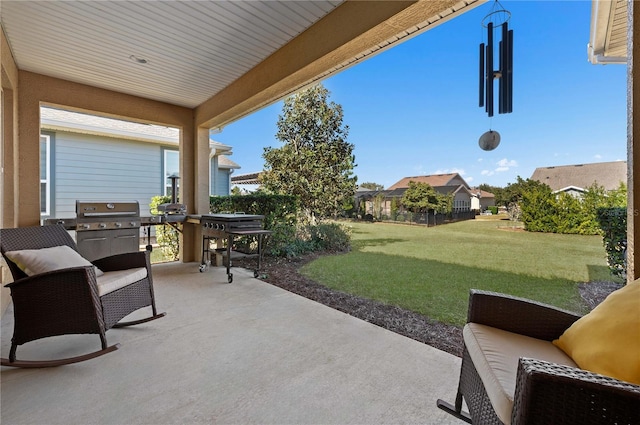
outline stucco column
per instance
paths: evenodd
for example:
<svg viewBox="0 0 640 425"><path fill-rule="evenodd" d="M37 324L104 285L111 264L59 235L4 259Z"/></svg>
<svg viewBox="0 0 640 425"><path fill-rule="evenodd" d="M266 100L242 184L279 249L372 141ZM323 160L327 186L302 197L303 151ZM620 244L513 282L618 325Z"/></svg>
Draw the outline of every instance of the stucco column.
<svg viewBox="0 0 640 425"><path fill-rule="evenodd" d="M17 159L15 173L17 180L15 187L16 192L15 201L16 227L36 226L40 225L40 113L38 100L33 97L24 96L24 90L18 90L18 143L16 147Z"/></svg>
<svg viewBox="0 0 640 425"><path fill-rule="evenodd" d="M634 0L628 0L627 4L628 10L628 18L627 59L628 73L627 92L628 138L627 142L628 152L627 156L628 176L627 244L627 281L630 282L640 277L640 267L636 267L636 264L640 265L640 250L635 248L635 240L640 241L640 194L635 197L635 188L640 189L640 172L634 173L634 164L640 164L640 134L634 135L640 132L640 123L634 126L634 111L640 112L640 105L636 106L640 100L640 67L635 67L635 58L640 58L640 29L635 32L635 25L640 25L640 7L634 8ZM634 84L637 80L638 84Z"/></svg>
<svg viewBox="0 0 640 425"><path fill-rule="evenodd" d="M183 137L180 154L181 162L180 166L182 203L186 204L188 214L207 214L209 210L209 168L210 164L209 157L209 130L203 127L199 127L190 132L190 137ZM200 260L202 245L202 239L200 226L187 222L183 226L181 245L181 262L188 262Z"/></svg>

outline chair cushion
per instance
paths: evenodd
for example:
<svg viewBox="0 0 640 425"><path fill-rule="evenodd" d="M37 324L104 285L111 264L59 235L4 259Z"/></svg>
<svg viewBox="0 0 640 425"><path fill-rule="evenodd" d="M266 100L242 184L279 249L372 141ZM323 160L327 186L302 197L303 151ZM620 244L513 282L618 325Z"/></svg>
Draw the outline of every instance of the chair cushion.
<svg viewBox="0 0 640 425"><path fill-rule="evenodd" d="M586 370L625 381L640 385L640 279L639 279L610 294L603 302L568 328L554 343L570 356L580 367Z"/></svg>
<svg viewBox="0 0 640 425"><path fill-rule="evenodd" d="M27 276L31 276L47 272L75 267L88 266L92 265L89 261L84 258L76 251L70 247L65 245L55 247L5 252L5 256L19 267ZM103 274L100 269L94 266L97 278Z"/></svg>
<svg viewBox="0 0 640 425"><path fill-rule="evenodd" d="M139 268L136 268L116 271L106 272L102 276L97 279L98 291L99 296L103 296L147 277L147 270L144 266Z"/></svg>
<svg viewBox="0 0 640 425"><path fill-rule="evenodd" d="M520 357L526 357L538 359L573 367L578 367L564 352L548 341L541 340L476 323L468 323L463 329L463 337L465 345L497 415L504 424L510 424L515 390L518 361Z"/></svg>

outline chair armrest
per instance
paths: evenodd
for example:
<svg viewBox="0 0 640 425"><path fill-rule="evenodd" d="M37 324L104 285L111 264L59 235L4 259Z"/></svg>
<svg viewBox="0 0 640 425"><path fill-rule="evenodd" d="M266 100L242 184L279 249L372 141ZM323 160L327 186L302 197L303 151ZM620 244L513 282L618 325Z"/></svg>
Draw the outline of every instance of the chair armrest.
<svg viewBox="0 0 640 425"><path fill-rule="evenodd" d="M56 291L60 291L60 288L56 288L57 285L69 285L78 284L86 286L88 282L93 282L97 288L95 271L94 267L88 265L51 271L19 279L4 285L5 287L9 288L13 291L27 291L36 290L40 292L49 290ZM46 288L51 285L54 288Z"/></svg>
<svg viewBox="0 0 640 425"><path fill-rule="evenodd" d="M19 345L23 343L44 337L72 333L92 333L104 331L104 325L103 314L97 286L94 266L84 266L52 271L20 279L6 285L11 291L14 313L14 335L12 339Z"/></svg>
<svg viewBox="0 0 640 425"><path fill-rule="evenodd" d="M467 321L481 324L542 340L551 341L557 338L581 316L575 313L564 310L545 304L522 298L491 292L471 289L470 294L468 316Z"/></svg>
<svg viewBox="0 0 640 425"><path fill-rule="evenodd" d="M539 360L522 357L519 361L511 425L552 424L550 423L583 425L590 424L640 424L640 386L580 369Z"/></svg>
<svg viewBox="0 0 640 425"><path fill-rule="evenodd" d="M99 259L93 261L93 264L105 272L112 271L132 269L133 268L146 267L150 270L150 259L148 251L139 251L137 252L123 253L110 256Z"/></svg>

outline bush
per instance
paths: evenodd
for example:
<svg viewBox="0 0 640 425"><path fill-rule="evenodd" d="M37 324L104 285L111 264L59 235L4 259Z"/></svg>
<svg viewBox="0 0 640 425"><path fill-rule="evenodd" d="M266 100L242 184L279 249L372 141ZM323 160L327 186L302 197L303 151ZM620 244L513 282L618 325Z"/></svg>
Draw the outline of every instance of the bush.
<svg viewBox="0 0 640 425"><path fill-rule="evenodd" d="M170 261L177 261L179 258L179 236L176 229L167 225L161 225L159 226L155 226L156 240L163 254L163 257ZM151 214L158 214L157 206L164 203L170 203L172 200L170 196L153 196L149 205Z"/></svg>
<svg viewBox="0 0 640 425"><path fill-rule="evenodd" d="M493 214L491 215L497 215L498 213L498 207L496 206L488 206L487 209L488 210Z"/></svg>
<svg viewBox="0 0 640 425"><path fill-rule="evenodd" d="M609 208L598 208L597 213L597 218L603 233L603 242L607 255L607 262L610 270L613 275L626 278L626 257L627 235L627 213L625 207L611 207Z"/></svg>
<svg viewBox="0 0 640 425"><path fill-rule="evenodd" d="M345 226L335 223L321 223L317 225L309 225L301 226L297 228L289 225L280 224L271 229L273 233L272 234L265 249L267 253L274 256L295 257L311 252L322 251L330 251L335 252L348 250L350 247L350 230Z"/></svg>

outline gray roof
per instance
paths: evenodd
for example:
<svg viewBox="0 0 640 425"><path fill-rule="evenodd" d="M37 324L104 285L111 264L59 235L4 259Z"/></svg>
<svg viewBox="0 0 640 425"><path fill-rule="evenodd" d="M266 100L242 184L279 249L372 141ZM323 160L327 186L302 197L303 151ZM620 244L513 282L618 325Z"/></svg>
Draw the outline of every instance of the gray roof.
<svg viewBox="0 0 640 425"><path fill-rule="evenodd" d="M218 167L220 168L233 169L237 169L241 168L237 163L231 160L228 156L224 155L219 155L218 158Z"/></svg>
<svg viewBox="0 0 640 425"><path fill-rule="evenodd" d="M559 166L543 167L536 168L530 179L547 184L554 191L560 191L569 188L576 188L580 190L584 190L595 183L603 187L607 190L613 190L618 188L621 182L626 184L627 180L627 165L626 161L617 161L613 162L608 162Z"/></svg>
<svg viewBox="0 0 640 425"><path fill-rule="evenodd" d="M240 175L236 175L231 177L231 182L234 184L260 184L259 178L260 172L255 172L251 173L248 173Z"/></svg>

